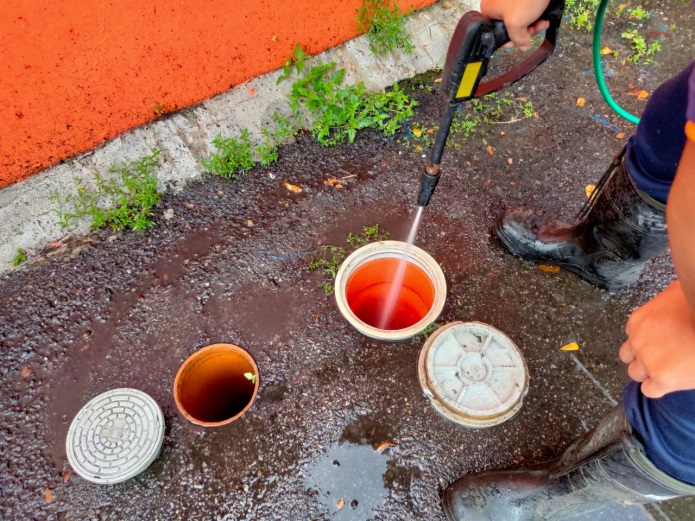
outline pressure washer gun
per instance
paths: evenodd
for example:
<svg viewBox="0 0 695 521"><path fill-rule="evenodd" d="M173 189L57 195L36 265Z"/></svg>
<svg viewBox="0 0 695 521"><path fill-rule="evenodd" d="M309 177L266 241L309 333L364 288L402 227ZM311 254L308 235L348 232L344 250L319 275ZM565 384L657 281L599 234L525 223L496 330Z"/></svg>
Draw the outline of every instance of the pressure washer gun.
<svg viewBox="0 0 695 521"><path fill-rule="evenodd" d="M505 25L502 20L491 20L476 11L467 12L459 21L453 35L447 52L440 90L445 100L446 108L441 118L430 160L422 173L420 190L418 196L418 206L424 207L428 205L440 177L440 162L454 116L460 104L471 99L484 96L516 82L526 76L544 62L554 51L564 8L564 0L551 0L550 4L539 20L548 20L550 24L545 33L545 39L541 45L522 62L496 78L481 83L482 78L486 75L489 61L495 51L510 41Z"/></svg>

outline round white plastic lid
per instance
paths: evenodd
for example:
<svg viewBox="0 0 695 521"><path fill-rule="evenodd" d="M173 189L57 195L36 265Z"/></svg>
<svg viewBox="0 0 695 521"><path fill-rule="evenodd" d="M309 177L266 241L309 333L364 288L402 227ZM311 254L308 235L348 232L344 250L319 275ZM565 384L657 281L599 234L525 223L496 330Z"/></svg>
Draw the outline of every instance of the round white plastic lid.
<svg viewBox="0 0 695 521"><path fill-rule="evenodd" d="M489 427L503 423L515 415L522 406L522 401L528 390L528 373L525 362L517 346L505 334L493 327L479 322L454 322L442 327L429 337L420 354L418 368L420 383L424 392L435 409L450 420L471 427Z"/></svg>
<svg viewBox="0 0 695 521"><path fill-rule="evenodd" d="M136 389L122 388L108 391L92 399L78 412L69 429L66 441L66 447L69 463L77 474L89 481L100 484L111 484L125 481L144 471L159 455L163 441L165 426L163 414L157 403L147 394Z"/></svg>

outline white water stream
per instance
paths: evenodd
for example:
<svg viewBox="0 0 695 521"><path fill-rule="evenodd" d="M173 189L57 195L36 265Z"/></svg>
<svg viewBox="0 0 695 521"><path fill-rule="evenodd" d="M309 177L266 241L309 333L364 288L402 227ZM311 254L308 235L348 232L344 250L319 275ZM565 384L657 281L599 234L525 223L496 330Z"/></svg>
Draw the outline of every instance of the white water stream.
<svg viewBox="0 0 695 521"><path fill-rule="evenodd" d="M424 208L424 206L419 206L412 225L406 242L406 246L404 250L399 263L384 307L379 326L380 329L385 329L389 322L395 310L395 307L401 292L410 251L415 240Z"/></svg>

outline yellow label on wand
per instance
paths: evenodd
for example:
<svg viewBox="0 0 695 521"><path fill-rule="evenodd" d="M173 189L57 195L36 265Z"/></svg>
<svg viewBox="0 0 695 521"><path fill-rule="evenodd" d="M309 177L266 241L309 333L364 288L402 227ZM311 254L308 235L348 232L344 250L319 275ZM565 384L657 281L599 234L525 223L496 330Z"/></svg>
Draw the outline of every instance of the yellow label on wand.
<svg viewBox="0 0 695 521"><path fill-rule="evenodd" d="M467 65L457 92L456 94L456 98L460 98L469 97L471 94L483 62L474 62Z"/></svg>

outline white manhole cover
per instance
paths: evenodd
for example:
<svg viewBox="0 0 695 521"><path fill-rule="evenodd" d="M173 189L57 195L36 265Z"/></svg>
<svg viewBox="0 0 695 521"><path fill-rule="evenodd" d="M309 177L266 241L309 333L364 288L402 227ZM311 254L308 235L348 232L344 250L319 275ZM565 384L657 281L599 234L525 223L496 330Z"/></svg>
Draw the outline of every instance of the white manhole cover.
<svg viewBox="0 0 695 521"><path fill-rule="evenodd" d="M123 388L108 391L94 398L81 409L71 424L67 437L66 446L69 463L77 474L89 481L100 484L110 484L117 483L130 479L143 471L158 457L163 441L165 424L162 412L157 403L147 393L134 389Z"/></svg>
<svg viewBox="0 0 695 521"><path fill-rule="evenodd" d="M503 333L489 325L477 322L454 322L441 328L429 337L420 354L418 368L420 383L424 392L435 409L450 420L471 427L488 427L502 423L515 415L522 406L522 401L528 390L528 378L526 364L517 346Z"/></svg>

